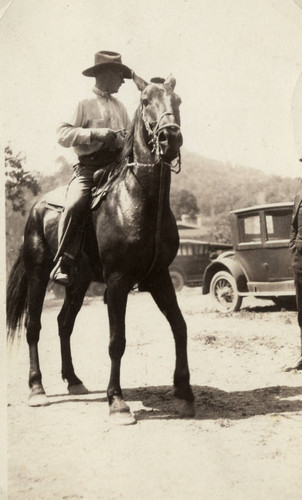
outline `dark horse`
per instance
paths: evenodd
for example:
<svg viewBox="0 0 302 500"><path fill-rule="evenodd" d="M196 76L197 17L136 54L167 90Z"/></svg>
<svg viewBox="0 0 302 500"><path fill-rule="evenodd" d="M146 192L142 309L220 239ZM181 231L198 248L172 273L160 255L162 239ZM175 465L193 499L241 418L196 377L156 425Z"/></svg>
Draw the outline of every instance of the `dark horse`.
<svg viewBox="0 0 302 500"><path fill-rule="evenodd" d="M61 347L62 367L62 378L68 382L68 389L71 394L83 393L87 390L75 373L71 358L70 340L76 316L80 309L89 284L96 272L101 273L107 287L106 299L108 306L110 333L109 353L111 360L111 372L107 392L110 416L123 424L134 421L129 408L124 402L120 382L120 366L125 347L125 317L127 297L133 286L138 284L141 290L149 291L158 306L169 322L174 336L176 352L176 363L174 375L174 392L177 411L183 416L194 416L194 398L189 382L189 373L187 357L187 336L186 325L178 305L168 268L176 254L179 242L177 226L169 202L172 161L180 162L179 150L182 143L179 109L180 99L174 92L175 79L171 76L159 83L148 83L134 74L134 80L141 93L140 104L136 112L125 145L120 164L105 197L92 216L93 236L91 244L87 244L79 261L73 284L67 287L63 306L58 316L58 327ZM30 361L29 384L30 389L29 404L33 406L45 405L48 401L43 387L38 354L38 344L41 325L40 320L44 298L57 245L57 233L58 213L47 208L47 204L44 198L33 206L26 225L23 245L9 277L7 301L8 336L13 341L25 315L25 322Z"/></svg>

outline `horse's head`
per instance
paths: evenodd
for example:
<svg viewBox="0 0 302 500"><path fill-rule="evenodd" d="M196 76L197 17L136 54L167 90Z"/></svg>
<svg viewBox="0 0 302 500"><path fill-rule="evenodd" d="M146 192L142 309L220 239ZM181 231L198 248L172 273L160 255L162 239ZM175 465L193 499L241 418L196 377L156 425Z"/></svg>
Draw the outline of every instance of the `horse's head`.
<svg viewBox="0 0 302 500"><path fill-rule="evenodd" d="M146 137L146 142L150 146L152 153L157 153L157 155L165 161L170 162L179 155L179 150L182 144L182 135L180 129L180 117L179 108L181 100L174 90L176 83L175 78L171 75L165 80L161 78L154 78L149 84L141 78L134 74L133 79L141 93L140 110L141 108L141 116L144 128L143 132Z"/></svg>

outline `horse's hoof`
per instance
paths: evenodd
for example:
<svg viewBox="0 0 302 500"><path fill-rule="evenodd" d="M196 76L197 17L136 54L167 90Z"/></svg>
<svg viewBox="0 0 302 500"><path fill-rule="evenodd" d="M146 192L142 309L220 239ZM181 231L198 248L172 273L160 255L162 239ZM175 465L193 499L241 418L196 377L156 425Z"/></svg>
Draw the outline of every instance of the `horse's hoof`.
<svg viewBox="0 0 302 500"><path fill-rule="evenodd" d="M291 367L287 367L285 370L285 372L287 372L295 370L302 370L302 356L301 356L296 363L295 366Z"/></svg>
<svg viewBox="0 0 302 500"><path fill-rule="evenodd" d="M110 412L110 422L112 425L119 426L131 425L136 424L136 420L130 411L126 412Z"/></svg>
<svg viewBox="0 0 302 500"><path fill-rule="evenodd" d="M110 422L114 425L131 425L136 423L136 421L132 414L128 405L124 401L121 397L115 396L113 399L111 404L109 408Z"/></svg>
<svg viewBox="0 0 302 500"><path fill-rule="evenodd" d="M195 416L195 408L194 403L193 401L189 401L175 397L174 400L174 405L177 412L181 417L187 418L191 418Z"/></svg>
<svg viewBox="0 0 302 500"><path fill-rule="evenodd" d="M50 404L48 399L45 393L39 393L35 394L30 394L28 401L28 405L32 407L45 406L49 405Z"/></svg>
<svg viewBox="0 0 302 500"><path fill-rule="evenodd" d="M88 394L89 392L87 388L81 383L82 384L75 384L68 387L68 391L70 395L77 395Z"/></svg>

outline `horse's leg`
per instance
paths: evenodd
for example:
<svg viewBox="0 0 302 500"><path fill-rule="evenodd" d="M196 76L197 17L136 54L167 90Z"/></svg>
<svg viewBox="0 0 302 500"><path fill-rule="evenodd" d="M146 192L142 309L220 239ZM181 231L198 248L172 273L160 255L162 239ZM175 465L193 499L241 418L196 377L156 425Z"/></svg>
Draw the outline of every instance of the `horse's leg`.
<svg viewBox="0 0 302 500"><path fill-rule="evenodd" d="M125 331L125 317L128 294L131 286L126 278L116 274L111 275L107 283L107 298L110 332L109 353L111 360L111 369L110 378L107 390L107 394L109 406L109 412L112 422L122 425L133 424L135 420L131 413L129 408L124 401L120 384L120 371L121 359L124 353L126 344Z"/></svg>
<svg viewBox="0 0 302 500"><path fill-rule="evenodd" d="M169 273L168 269L162 269L159 271L155 272L144 282L144 286L151 293L153 298L161 311L166 317L171 327L175 341L176 355L176 364L174 374L174 393L177 410L183 417L191 417L195 415L194 402L194 396L189 382L190 378L187 355L187 330L185 321L178 305L174 288Z"/></svg>
<svg viewBox="0 0 302 500"><path fill-rule="evenodd" d="M70 394L86 394L88 391L80 379L76 376L73 365L72 360L70 343L70 339L73 329L76 317L81 308L90 280L81 275L81 279L76 283L76 287L67 287L65 299L61 310L58 316L58 325L61 351L62 371L62 378L68 382L68 390Z"/></svg>
<svg viewBox="0 0 302 500"><path fill-rule="evenodd" d="M45 268L39 266L31 270L30 275L28 278L28 305L26 321L26 333L29 350L30 365L29 380L30 393L28 403L31 406L44 406L49 404L42 383L42 378L39 363L38 345L41 327L41 315L48 279L48 274Z"/></svg>

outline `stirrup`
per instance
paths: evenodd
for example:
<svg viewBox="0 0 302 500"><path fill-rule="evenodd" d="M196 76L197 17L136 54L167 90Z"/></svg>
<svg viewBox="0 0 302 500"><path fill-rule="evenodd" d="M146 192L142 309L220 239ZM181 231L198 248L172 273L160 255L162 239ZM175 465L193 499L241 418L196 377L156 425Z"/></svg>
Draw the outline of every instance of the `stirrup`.
<svg viewBox="0 0 302 500"><path fill-rule="evenodd" d="M60 257L57 262L57 263L53 269L50 274L50 279L56 283L64 286L68 286L70 284L71 280L68 274L62 270L62 257Z"/></svg>

